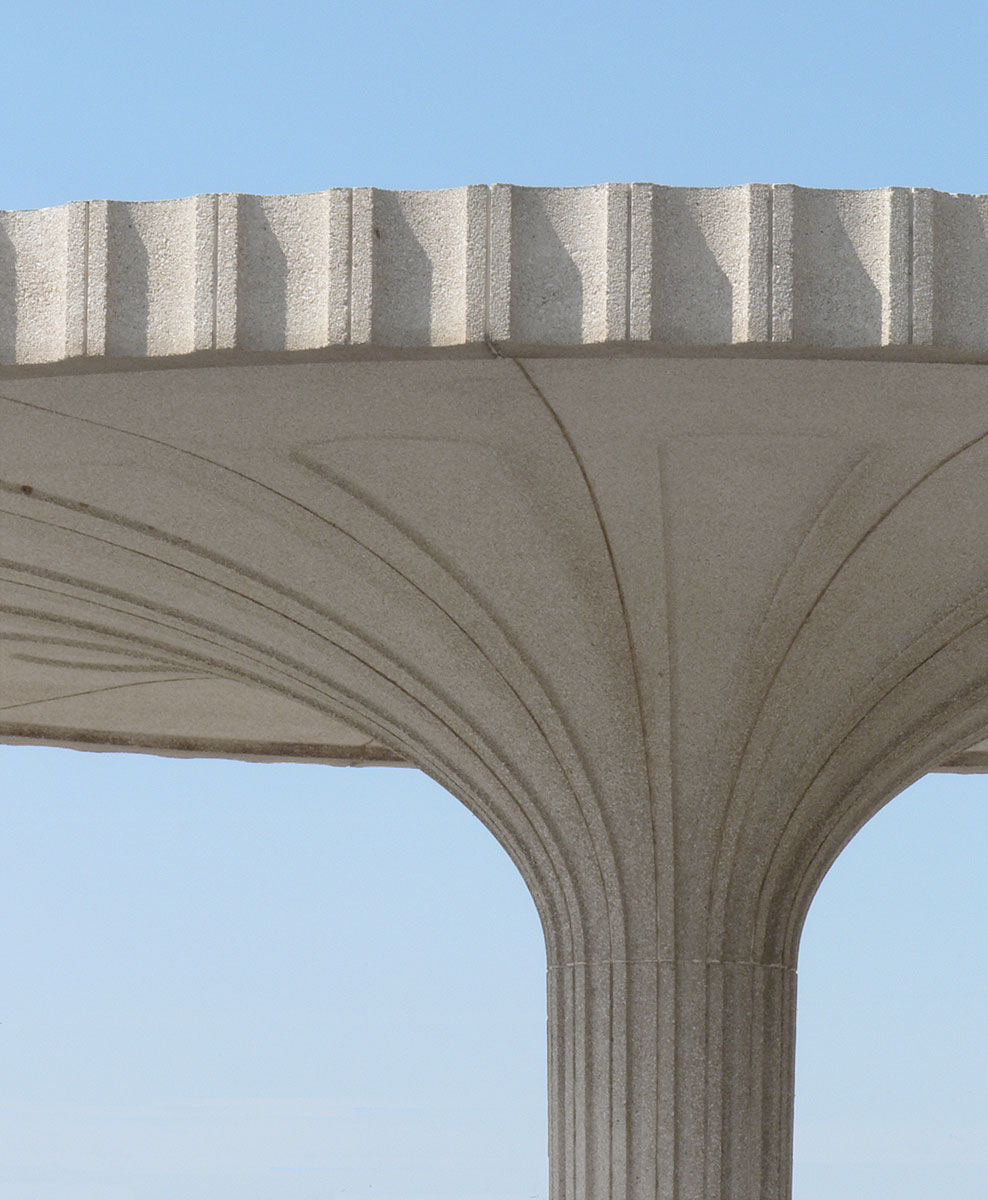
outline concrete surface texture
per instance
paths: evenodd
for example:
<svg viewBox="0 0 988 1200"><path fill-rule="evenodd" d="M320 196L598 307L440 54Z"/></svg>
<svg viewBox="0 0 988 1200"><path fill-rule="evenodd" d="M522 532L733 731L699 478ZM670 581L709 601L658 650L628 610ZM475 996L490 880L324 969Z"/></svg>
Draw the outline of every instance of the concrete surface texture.
<svg viewBox="0 0 988 1200"><path fill-rule="evenodd" d="M575 190L475 188L439 193L336 192L292 198L212 197L150 205L85 205L4 217L0 257L0 557L0 740L180 753L404 763L424 768L485 821L520 868L542 916L548 957L551 1182L554 1200L784 1200L790 1189L796 958L802 920L819 880L855 831L895 793L928 770L988 768L988 248L983 199L898 190L842 193L759 187L696 191L615 185Z"/></svg>
<svg viewBox="0 0 988 1200"><path fill-rule="evenodd" d="M900 188L854 192L760 185L704 189L610 184L566 189L475 186L428 193L346 188L295 196L208 195L167 202L84 202L33 212L0 212L0 363L53 363L79 356L172 356L219 350L296 351L348 346L411 347L478 346L486 340L513 346L801 347L835 351L905 350L976 358L988 352L988 198Z"/></svg>

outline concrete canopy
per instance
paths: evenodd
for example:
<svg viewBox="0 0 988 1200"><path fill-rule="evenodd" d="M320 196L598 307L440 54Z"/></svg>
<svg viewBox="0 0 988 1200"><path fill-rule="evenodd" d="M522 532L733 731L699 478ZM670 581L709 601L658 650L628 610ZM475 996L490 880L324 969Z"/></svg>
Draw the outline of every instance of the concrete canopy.
<svg viewBox="0 0 988 1200"><path fill-rule="evenodd" d="M299 197L210 196L152 204L89 204L0 216L0 740L162 752L419 765L444 784L493 829L528 881L546 929L550 1016L550 1152L555 1200L786 1197L789 1187L796 952L802 920L817 883L854 831L898 790L929 769L988 770L988 199L902 189L834 193L761 186L698 190L607 184L583 189L468 188L431 194L341 190Z"/></svg>

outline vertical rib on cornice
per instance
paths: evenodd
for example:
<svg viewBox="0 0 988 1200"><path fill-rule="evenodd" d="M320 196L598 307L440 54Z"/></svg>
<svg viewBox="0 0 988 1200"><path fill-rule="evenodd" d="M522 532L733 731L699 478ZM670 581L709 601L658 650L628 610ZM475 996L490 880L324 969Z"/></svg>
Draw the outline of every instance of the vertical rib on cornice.
<svg viewBox="0 0 988 1200"><path fill-rule="evenodd" d="M165 202L91 202L35 211L0 213L0 364L51 363L80 358L156 358L226 351L279 352L374 346L389 350L459 347L545 349L624 345L669 350L750 347L811 353L906 351L922 357L988 355L988 197L899 188L847 191L761 185L715 188L670 188L647 184L604 184L578 188L472 187L434 191L341 190L290 196L207 195Z"/></svg>

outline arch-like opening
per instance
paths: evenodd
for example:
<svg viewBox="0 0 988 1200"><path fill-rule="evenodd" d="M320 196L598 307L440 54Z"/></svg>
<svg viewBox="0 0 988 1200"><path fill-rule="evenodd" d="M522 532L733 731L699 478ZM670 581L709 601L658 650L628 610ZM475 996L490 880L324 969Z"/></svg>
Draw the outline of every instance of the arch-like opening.
<svg viewBox="0 0 988 1200"><path fill-rule="evenodd" d="M0 889L4 998L0 1191L37 1200L236 1200L313 1200L345 1194L388 1200L546 1196L544 943L534 904L514 865L486 829L447 793L419 772L175 759L4 746Z"/></svg>
<svg viewBox="0 0 988 1200"><path fill-rule="evenodd" d="M795 1119L794 1200L895 1196L907 1200L942 1194L964 1200L982 1197L988 1169L984 1132L988 1124L988 1044L985 1001L985 928L988 921L988 780L983 775L927 775L893 800L859 831L829 870L809 910L800 946Z"/></svg>

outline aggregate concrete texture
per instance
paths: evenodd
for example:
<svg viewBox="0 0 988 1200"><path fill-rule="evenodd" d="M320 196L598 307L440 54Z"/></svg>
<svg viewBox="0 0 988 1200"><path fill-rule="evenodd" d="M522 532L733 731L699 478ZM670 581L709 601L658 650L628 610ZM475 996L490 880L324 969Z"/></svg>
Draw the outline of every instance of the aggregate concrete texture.
<svg viewBox="0 0 988 1200"><path fill-rule="evenodd" d="M988 198L903 188L845 192L762 185L689 189L640 184L610 184L578 188L469 187L422 193L347 188L296 196L207 195L165 202L82 202L39 211L0 213L0 362L34 364L81 358L182 356L212 351L311 351L345 347L446 348L497 345L541 352L579 347L760 348L982 359L988 350Z"/></svg>
<svg viewBox="0 0 988 1200"><path fill-rule="evenodd" d="M905 189L829 193L763 185L713 190L607 185L580 189L468 188L431 194L341 190L301 197L210 196L157 204L84 204L0 218L0 740L165 753L418 765L444 784L491 828L527 880L544 924L549 970L551 1188L554 1200L786 1200L790 1187L796 961L801 923L818 882L852 834L892 795L930 769L988 771L988 200Z"/></svg>

